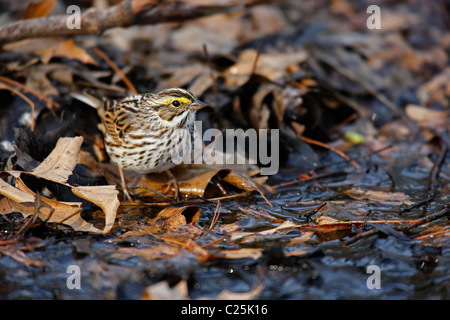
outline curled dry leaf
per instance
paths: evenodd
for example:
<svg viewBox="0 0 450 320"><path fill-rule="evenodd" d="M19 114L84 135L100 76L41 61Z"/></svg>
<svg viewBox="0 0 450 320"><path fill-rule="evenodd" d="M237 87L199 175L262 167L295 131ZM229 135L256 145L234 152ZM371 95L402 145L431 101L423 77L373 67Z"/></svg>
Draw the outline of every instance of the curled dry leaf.
<svg viewBox="0 0 450 320"><path fill-rule="evenodd" d="M183 227L192 222L197 223L199 218L200 208L196 206L186 206L184 207L171 207L161 210L155 218L151 220L151 224L155 226L159 225L161 229L166 229L175 230Z"/></svg>
<svg viewBox="0 0 450 320"><path fill-rule="evenodd" d="M179 184L180 190L183 193L191 195L195 195L206 196L207 187L213 178L216 177L242 190L249 191L255 191L261 194L265 198L263 190L248 176L237 172L230 169L222 169L218 170L208 171L203 174L197 175L186 180L182 180ZM266 200L270 204L270 203Z"/></svg>
<svg viewBox="0 0 450 320"><path fill-rule="evenodd" d="M217 195L218 191L212 182L214 178L224 181L241 190L257 192L261 194L266 200L271 205L265 197L263 189L258 185L264 183L268 177L259 177L251 178L244 174L239 173L231 169L215 169L217 170L204 169L207 171L193 170L185 170L179 173L175 171L175 175L177 180L180 192L186 195L194 196L209 197ZM139 177L138 181L135 180L130 183L136 186L135 190L145 196L158 196L150 190L161 192L167 189L169 181L164 173L159 176L152 175L150 178L147 174ZM130 178L133 174L129 174L126 178ZM171 196L174 194L166 193L167 196ZM270 189L270 187L264 185L264 188Z"/></svg>
<svg viewBox="0 0 450 320"><path fill-rule="evenodd" d="M185 206L181 207L169 207L162 210L157 214L157 216L151 219L143 219L148 223L144 224L133 225L132 230L124 233L119 237L123 239L130 236L143 235L152 235L158 238L172 240L176 242L184 242L190 239L195 239L201 234L202 230L194 224L198 223L200 212L200 208L196 206Z"/></svg>
<svg viewBox="0 0 450 320"><path fill-rule="evenodd" d="M63 223L70 226L74 229L80 231L99 233L100 230L94 227L81 218L81 203L71 202L73 203L61 202L43 197L41 197L41 201L46 205L39 209L37 213L42 220L45 221L57 223ZM0 191L5 197L0 202L0 214L8 214L14 212L19 212L26 217L32 215L36 214L36 209L34 204L36 195L30 190L28 189L19 176L16 180L17 188L10 185L0 179ZM4 188L6 184L8 187Z"/></svg>
<svg viewBox="0 0 450 320"><path fill-rule="evenodd" d="M0 178L0 194L6 196L0 202L0 214L5 214L13 212L19 212L26 216L38 214L41 220L58 223L62 223L71 227L75 230L97 233L105 233L109 232L113 225L118 207L120 203L117 197L118 193L114 186L72 186L67 183L68 178L77 163L79 153L83 139L80 137L73 138L60 138L56 146L47 158L37 167L33 171L25 173L56 183L62 184L70 188L74 194L93 203L101 208L105 215L105 225L102 231L84 220L81 216L81 202L65 202L41 197L41 201L46 205L38 210L34 207L36 194L27 187L21 178L22 172L16 171L7 172L16 178L16 186L11 186Z"/></svg>
<svg viewBox="0 0 450 320"><path fill-rule="evenodd" d="M78 196L95 204L100 207L103 211L105 215L105 222L104 233L107 233L113 226L118 208L120 203L117 198L118 192L114 185L109 185L105 186L86 186L72 187L72 192Z"/></svg>
<svg viewBox="0 0 450 320"><path fill-rule="evenodd" d="M60 183L66 183L77 163L79 151L83 142L83 137L76 137L74 138L60 138L52 152L39 166L32 170L33 174L45 179Z"/></svg>

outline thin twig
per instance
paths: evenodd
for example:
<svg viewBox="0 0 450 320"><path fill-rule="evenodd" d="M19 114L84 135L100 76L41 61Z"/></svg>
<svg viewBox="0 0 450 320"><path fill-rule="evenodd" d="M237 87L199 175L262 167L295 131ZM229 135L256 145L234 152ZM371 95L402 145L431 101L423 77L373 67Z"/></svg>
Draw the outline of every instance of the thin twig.
<svg viewBox="0 0 450 320"><path fill-rule="evenodd" d="M31 122L30 127L31 131L34 131L35 123L34 119L35 117L35 106L33 102L31 100L18 90L11 86L3 82L4 83L2 83L5 88L21 97L24 100L31 106Z"/></svg>
<svg viewBox="0 0 450 320"><path fill-rule="evenodd" d="M132 186L131 189L142 189L155 193L160 196L174 203L176 202L175 200L162 193L150 188L144 186L136 185L137 186Z"/></svg>
<svg viewBox="0 0 450 320"><path fill-rule="evenodd" d="M327 149L332 151L339 155L348 161L356 168L360 171L362 171L361 167L353 160L351 159L345 154L339 150L336 149L327 145L326 144L319 141L307 138L303 136L299 138L301 139L301 140L307 143L315 145L320 146Z"/></svg>
<svg viewBox="0 0 450 320"><path fill-rule="evenodd" d="M131 92L131 93L135 95L139 93L138 92L130 81L127 77L117 65L107 56L104 52L97 48L93 48L93 51L105 61L120 77L126 86Z"/></svg>
<svg viewBox="0 0 450 320"><path fill-rule="evenodd" d="M39 191L37 191L36 194L34 204L35 209L33 214L32 218L23 225L18 231L16 235L16 237L19 237L22 233L23 232L28 229L31 228L36 221L39 215L40 208L44 206L41 201L41 197Z"/></svg>
<svg viewBox="0 0 450 320"><path fill-rule="evenodd" d="M223 240L229 238L229 235L237 231L242 229L243 228L239 226L227 232L221 237L208 243L204 244L199 247L204 248L211 245L218 243Z"/></svg>
<svg viewBox="0 0 450 320"><path fill-rule="evenodd" d="M209 229L208 229L209 231L214 227L215 223L216 223L221 211L221 203L219 199L217 202L217 204L211 223Z"/></svg>
<svg viewBox="0 0 450 320"><path fill-rule="evenodd" d="M450 230L440 230L442 231L438 231L434 232L421 236L414 238L417 240L421 240L427 238L433 237L443 234L450 233Z"/></svg>
<svg viewBox="0 0 450 320"><path fill-rule="evenodd" d="M394 230L404 232L438 219L450 214L450 207L447 207L438 212L434 213L422 218L415 220L398 220L399 223L405 222L410 224L406 226L402 226L394 227ZM349 245L363 238L376 234L380 231L375 227L375 228L359 233L345 241L345 245ZM364 221L372 224L376 223L380 223L387 222L391 223L397 221L391 221L385 220L387 221Z"/></svg>
<svg viewBox="0 0 450 320"><path fill-rule="evenodd" d="M46 102L46 103L52 107L59 108L60 106L59 104L46 97L35 91L20 83L16 81L0 75L0 79L2 82L6 82L12 85L16 86L25 91L26 91L35 96L39 99ZM52 108L51 111L53 112Z"/></svg>
<svg viewBox="0 0 450 320"><path fill-rule="evenodd" d="M242 193L213 198L205 199L205 198L193 200L183 201L178 202L177 204L190 205L216 201L233 199L250 196L254 191L248 191ZM175 203L171 202L166 202L144 203L146 202L138 203L139 202L131 203L127 203L123 202L122 201L121 206L128 206L135 207L146 206L153 207L151 206L158 207L168 207L173 205Z"/></svg>

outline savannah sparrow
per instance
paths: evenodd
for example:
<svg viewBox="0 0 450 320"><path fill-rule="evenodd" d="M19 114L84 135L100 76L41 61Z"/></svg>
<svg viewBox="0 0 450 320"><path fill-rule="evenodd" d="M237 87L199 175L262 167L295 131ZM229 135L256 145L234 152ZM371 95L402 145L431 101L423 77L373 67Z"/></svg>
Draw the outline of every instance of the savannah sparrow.
<svg viewBox="0 0 450 320"><path fill-rule="evenodd" d="M169 169L175 166L172 156L186 150L192 150L192 145L194 141L194 124L196 111L208 105L199 100L189 91L179 88L171 88L155 94L150 93L134 95L117 101L104 100L102 106L98 110L105 128L104 139L106 150L111 159L119 168L124 194L131 199L126 187L122 169L142 173L161 172L165 171L173 178ZM176 193L178 198L178 189L176 184Z"/></svg>

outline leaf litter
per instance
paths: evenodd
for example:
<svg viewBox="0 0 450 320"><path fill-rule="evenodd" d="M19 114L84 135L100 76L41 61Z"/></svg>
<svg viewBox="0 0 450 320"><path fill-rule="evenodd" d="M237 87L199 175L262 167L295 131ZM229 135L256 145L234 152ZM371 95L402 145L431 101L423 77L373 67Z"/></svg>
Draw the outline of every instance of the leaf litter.
<svg viewBox="0 0 450 320"><path fill-rule="evenodd" d="M20 297L20 280L12 275L17 267L27 274L31 268L53 265L49 254L55 246L72 257L70 264L83 264L92 280L99 269L110 270L111 276L95 280L103 298L179 299L338 298L362 297L441 298L448 296L448 218L449 162L448 61L449 35L444 12L438 12L443 21L428 22L427 14L404 6L400 11L395 4L382 3L384 25L379 32L366 30L363 5L340 0L328 6L294 2L253 5L236 10L225 0L226 11L198 19L109 30L101 35L72 35L68 37L32 38L4 44L0 56L0 95L5 98L5 113L1 113L0 184L0 261L12 279L4 298ZM138 92L158 91L170 87L185 87L213 106L197 114L205 128L280 129L280 170L276 176L261 176L259 165L184 165L173 170L183 199L174 202L175 190L164 175L127 173L126 180L134 195L134 201L122 201L119 173L104 154L96 111L73 97L87 89L115 99ZM368 262L385 266L383 282L392 285L378 293L367 293L364 270ZM41 0L22 10L22 19L58 15L56 2ZM130 281L139 283L138 292L117 289ZM78 298L63 285L57 288L64 299ZM30 290L24 298L49 298L39 290ZM411 284L413 290L390 290L403 280ZM434 287L418 280L423 273L434 279ZM408 269L400 281L391 270ZM77 239L84 239L86 250L77 245ZM37 280L37 287L49 288L44 281ZM347 261L354 265L346 274ZM194 1L185 1L192 6L202 5ZM31 130L14 131L18 127Z"/></svg>

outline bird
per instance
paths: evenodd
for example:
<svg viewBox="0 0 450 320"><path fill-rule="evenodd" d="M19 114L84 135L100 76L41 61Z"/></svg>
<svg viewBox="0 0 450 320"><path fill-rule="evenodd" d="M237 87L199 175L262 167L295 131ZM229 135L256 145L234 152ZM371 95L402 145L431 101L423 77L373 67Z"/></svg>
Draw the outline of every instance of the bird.
<svg viewBox="0 0 450 320"><path fill-rule="evenodd" d="M176 196L178 200L179 189L175 179L170 170L177 165L173 160L173 156L185 152L184 150L192 150L195 137L194 125L196 112L209 105L199 100L194 94L187 90L180 88L171 88L155 93L136 94L117 100L103 98L100 104L95 102L103 127L105 149L112 162L118 166L124 195L127 199L132 199L127 188L123 170L141 173L155 173L166 172L175 182Z"/></svg>

